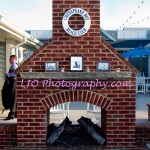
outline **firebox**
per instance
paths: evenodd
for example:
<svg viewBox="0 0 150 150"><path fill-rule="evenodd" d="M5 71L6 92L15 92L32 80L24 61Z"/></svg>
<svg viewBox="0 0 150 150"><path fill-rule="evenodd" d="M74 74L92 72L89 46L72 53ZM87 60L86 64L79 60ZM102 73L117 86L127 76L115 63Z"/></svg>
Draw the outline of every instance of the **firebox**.
<svg viewBox="0 0 150 150"><path fill-rule="evenodd" d="M101 107L101 127L107 141L106 146L132 146L135 142L135 75L138 71L105 41L100 36L100 0L81 0L83 1L74 0L70 1L66 0L53 0L53 38L47 42L36 52L28 59L16 70L17 76L17 144L22 146L31 145L33 146L46 145L47 131L48 122L47 113L50 108L59 104L70 102L86 102ZM32 72L28 72L30 68L32 68Z"/></svg>
<svg viewBox="0 0 150 150"><path fill-rule="evenodd" d="M47 138L46 142L48 146L55 146L60 147L65 146L76 146L80 147L85 146L94 146L105 145L106 141L105 135L103 133L101 128L97 125L92 122L91 119L87 118L86 118L83 116L81 116L81 118L77 120L79 124L72 124L68 117L65 118L60 125L55 124L53 123L48 126L47 133Z"/></svg>

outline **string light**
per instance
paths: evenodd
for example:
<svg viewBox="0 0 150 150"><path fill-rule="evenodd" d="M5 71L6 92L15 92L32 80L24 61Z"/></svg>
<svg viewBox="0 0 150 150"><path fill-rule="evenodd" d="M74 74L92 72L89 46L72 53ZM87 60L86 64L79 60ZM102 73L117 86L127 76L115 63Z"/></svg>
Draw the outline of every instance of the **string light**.
<svg viewBox="0 0 150 150"><path fill-rule="evenodd" d="M123 27L124 29L125 24L129 22L133 17L136 13L141 7L143 5L144 1L142 1L138 7L136 9L130 16L122 25L123 26L118 27L121 29ZM117 30L118 30L118 29L117 28Z"/></svg>
<svg viewBox="0 0 150 150"><path fill-rule="evenodd" d="M147 7L150 0L138 0L138 6L136 6L136 9L134 9L132 14L130 16L130 13L126 20L124 20L123 24L121 24L117 29L117 27L113 30L122 30L124 28L129 27L144 26L142 27L148 26L148 23L145 22L149 22L150 24L150 14L149 16L148 13L143 12L146 11L148 11L148 8ZM116 0L113 2L131 2L135 1L137 4L137 0ZM101 2L106 3L112 2L112 0L101 0ZM146 16L146 14L148 15Z"/></svg>
<svg viewBox="0 0 150 150"><path fill-rule="evenodd" d="M147 20L150 19L150 17L146 17L146 18L139 20L130 24L130 26L138 24Z"/></svg>

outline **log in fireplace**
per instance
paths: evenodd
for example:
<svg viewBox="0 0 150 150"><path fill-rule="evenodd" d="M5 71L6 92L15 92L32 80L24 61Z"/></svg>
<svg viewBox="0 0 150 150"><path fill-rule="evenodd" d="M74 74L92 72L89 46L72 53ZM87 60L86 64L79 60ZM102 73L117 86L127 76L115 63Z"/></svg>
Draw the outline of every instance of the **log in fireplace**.
<svg viewBox="0 0 150 150"><path fill-rule="evenodd" d="M49 125L47 132L47 145L52 146L58 146L56 147L65 146L92 146L105 145L106 141L106 140L101 128L92 122L91 119L87 118L86 118L82 116L78 121L80 123L77 125L72 125L71 122L68 117L65 118L62 123L58 126L57 126L53 123Z"/></svg>

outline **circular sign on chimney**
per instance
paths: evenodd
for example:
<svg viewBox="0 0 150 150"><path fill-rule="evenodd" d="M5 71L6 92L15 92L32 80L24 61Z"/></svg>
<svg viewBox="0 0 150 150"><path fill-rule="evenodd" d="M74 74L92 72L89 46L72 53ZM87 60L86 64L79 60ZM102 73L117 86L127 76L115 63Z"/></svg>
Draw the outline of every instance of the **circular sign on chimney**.
<svg viewBox="0 0 150 150"><path fill-rule="evenodd" d="M67 33L72 36L77 37L84 35L89 29L91 24L91 20L89 14L84 10L80 8L73 8L69 10L64 14L62 21L62 24L65 31ZM69 19L72 15L75 15L73 14L78 14L82 16L84 19L84 24L83 28L82 28L79 30L74 30L71 28L70 27L68 23Z"/></svg>

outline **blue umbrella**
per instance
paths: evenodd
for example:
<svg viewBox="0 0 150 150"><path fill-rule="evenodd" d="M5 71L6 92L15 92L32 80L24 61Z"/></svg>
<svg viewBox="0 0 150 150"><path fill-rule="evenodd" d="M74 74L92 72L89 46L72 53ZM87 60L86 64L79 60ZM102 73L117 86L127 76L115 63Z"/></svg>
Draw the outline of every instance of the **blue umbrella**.
<svg viewBox="0 0 150 150"><path fill-rule="evenodd" d="M140 70L142 73L142 57L144 57L148 55L150 55L150 49L142 47L143 46L139 46L141 47L135 48L126 52L121 53L122 56L126 58L133 58L140 57Z"/></svg>
<svg viewBox="0 0 150 150"><path fill-rule="evenodd" d="M147 55L150 55L150 49L146 48L139 46L141 47L135 48L126 52L121 53L122 56L126 58L130 57L133 58L139 57L143 57Z"/></svg>

